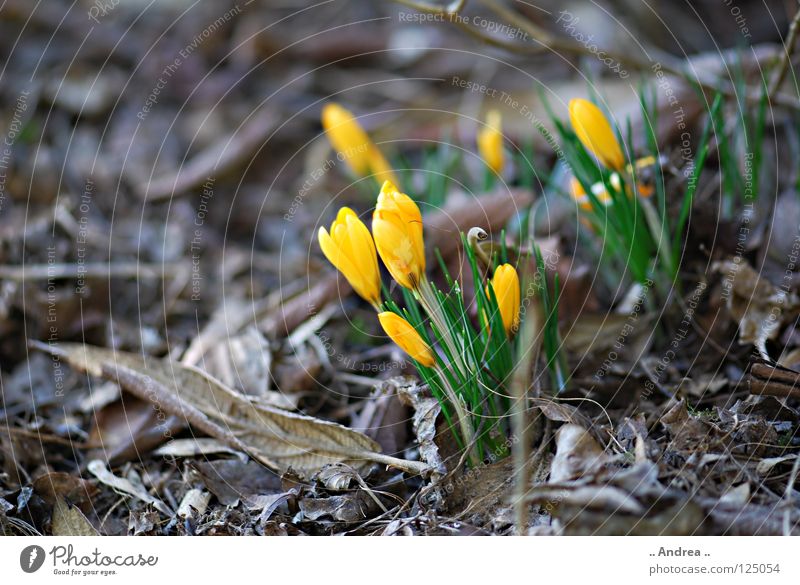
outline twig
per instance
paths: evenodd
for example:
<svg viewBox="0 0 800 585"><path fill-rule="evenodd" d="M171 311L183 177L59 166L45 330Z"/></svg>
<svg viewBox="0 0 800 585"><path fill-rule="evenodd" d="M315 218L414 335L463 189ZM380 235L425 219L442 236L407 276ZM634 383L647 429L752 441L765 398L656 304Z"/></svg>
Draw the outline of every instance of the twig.
<svg viewBox="0 0 800 585"><path fill-rule="evenodd" d="M515 477L514 496L515 529L518 535L524 535L528 525L529 504L525 497L528 489L531 463L529 458L530 446L530 436L529 411L527 397L531 382L533 365L537 363L543 335L543 326L539 311L538 297L534 297L523 318L518 334L520 338L518 343L519 355L511 378L511 394L513 398L512 411L512 428L517 441L513 443L512 450ZM521 279L522 290L528 290L530 279L530 262L523 262Z"/></svg>
<svg viewBox="0 0 800 585"><path fill-rule="evenodd" d="M774 367L764 363L757 363L752 365L747 380L748 389L751 394L764 395L779 397L785 397L800 398L800 374L778 366Z"/></svg>
<svg viewBox="0 0 800 585"><path fill-rule="evenodd" d="M792 54L795 48L800 20L800 7L794 16L790 25L787 40L784 45L785 49L782 56L780 67L769 88L768 93L771 98L778 91L784 80L790 66Z"/></svg>
<svg viewBox="0 0 800 585"><path fill-rule="evenodd" d="M439 14L449 16L454 16L460 13L466 4L466 0L454 0L449 7L437 6L421 2L417 2L413 0L394 0L398 3L423 13L434 14Z"/></svg>
<svg viewBox="0 0 800 585"><path fill-rule="evenodd" d="M180 272L181 268L179 264L110 263L109 263L98 262L82 264L74 263L44 264L35 264L23 266L0 266L0 279L20 281L29 280L85 278L110 278L115 277L158 278L167 278Z"/></svg>

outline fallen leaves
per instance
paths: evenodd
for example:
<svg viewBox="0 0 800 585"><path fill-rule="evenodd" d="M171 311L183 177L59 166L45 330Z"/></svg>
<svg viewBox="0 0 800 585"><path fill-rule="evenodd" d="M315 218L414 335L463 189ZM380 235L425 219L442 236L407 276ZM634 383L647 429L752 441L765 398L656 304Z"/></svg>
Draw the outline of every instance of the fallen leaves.
<svg viewBox="0 0 800 585"><path fill-rule="evenodd" d="M202 431L251 456L273 469L283 472L291 469L302 477L307 477L328 464L342 462L365 474L375 462L390 465L411 473L420 473L427 470L427 466L418 462L408 461L382 454L377 443L362 434L338 424L278 409L255 397L244 395L224 385L199 369L172 361L153 358L145 359L136 355L78 344L44 345L37 346L65 360L78 370L118 382L123 389L150 403L159 414L159 420L166 420L168 413L180 417L196 429Z"/></svg>
<svg viewBox="0 0 800 585"><path fill-rule="evenodd" d="M54 507L51 526L53 536L98 536L99 534L86 517L77 506L69 503L63 498L58 498Z"/></svg>
<svg viewBox="0 0 800 585"><path fill-rule="evenodd" d="M132 475L133 479L120 477L115 475L106 467L105 463L99 460L91 460L87 466L87 470L101 482L118 492L131 496L153 506L153 507L166 516L172 516L173 512L163 501L149 494L144 486L141 482L138 477Z"/></svg>

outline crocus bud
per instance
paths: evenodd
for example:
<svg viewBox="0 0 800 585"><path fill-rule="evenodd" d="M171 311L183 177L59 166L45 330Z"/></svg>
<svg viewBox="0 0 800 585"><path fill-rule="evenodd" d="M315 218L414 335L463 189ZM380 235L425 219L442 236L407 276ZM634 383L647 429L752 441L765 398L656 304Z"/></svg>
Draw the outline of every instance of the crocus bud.
<svg viewBox="0 0 800 585"><path fill-rule="evenodd" d="M521 301L521 295L519 278L516 269L510 264L506 264L496 267L491 283L495 295L505 331L509 336L514 334L519 326L519 316ZM487 285L487 296L489 293L489 289Z"/></svg>
<svg viewBox="0 0 800 585"><path fill-rule="evenodd" d="M356 292L367 301L374 305L379 304L381 284L375 245L368 229L351 209L344 207L339 210L336 220L331 225L330 233L323 227L319 228L318 237L320 246L327 259L342 273Z"/></svg>
<svg viewBox="0 0 800 585"><path fill-rule="evenodd" d="M405 352L417 362L423 366L432 367L435 362L434 354L432 350L410 323L395 313L386 311L378 314L379 321L386 334Z"/></svg>
<svg viewBox="0 0 800 585"><path fill-rule="evenodd" d="M586 99L572 99L569 104L569 115L572 127L581 142L587 150L594 154L605 167L612 170L621 171L625 164L625 157L611 126L604 114L596 105Z"/></svg>
<svg viewBox="0 0 800 585"><path fill-rule="evenodd" d="M419 209L413 200L407 195L399 192L391 181L386 181L381 189L373 216L372 231L378 253L392 276L400 285L408 289L416 289L424 276L425 268L425 259L422 217Z"/></svg>
<svg viewBox="0 0 800 585"><path fill-rule="evenodd" d="M486 126L479 131L477 137L477 142L479 153L489 167L496 173L501 173L504 161L502 126L502 117L499 111L493 109L488 112L486 120Z"/></svg>

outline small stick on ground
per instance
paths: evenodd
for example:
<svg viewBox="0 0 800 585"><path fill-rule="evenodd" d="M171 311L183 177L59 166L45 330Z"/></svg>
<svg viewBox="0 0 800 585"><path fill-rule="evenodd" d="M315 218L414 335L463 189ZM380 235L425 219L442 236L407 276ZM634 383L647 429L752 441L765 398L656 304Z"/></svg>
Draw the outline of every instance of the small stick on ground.
<svg viewBox="0 0 800 585"><path fill-rule="evenodd" d="M522 319L520 326L519 354L511 382L511 394L513 398L512 415L512 430L517 440L513 443L512 452L514 464L515 485L514 492L515 530L518 535L524 535L527 529L529 504L526 498L529 483L531 462L529 455L531 443L528 401L528 390L531 386L533 365L538 361L541 342L543 338L538 299L534 297ZM522 290L527 291L530 280L530 262L523 263L521 279Z"/></svg>
<svg viewBox="0 0 800 585"><path fill-rule="evenodd" d="M796 44L798 30L800 22L800 9L799 7L791 22L781 61L780 67L769 87L768 93L771 99L776 94L783 82L789 69L793 52Z"/></svg>

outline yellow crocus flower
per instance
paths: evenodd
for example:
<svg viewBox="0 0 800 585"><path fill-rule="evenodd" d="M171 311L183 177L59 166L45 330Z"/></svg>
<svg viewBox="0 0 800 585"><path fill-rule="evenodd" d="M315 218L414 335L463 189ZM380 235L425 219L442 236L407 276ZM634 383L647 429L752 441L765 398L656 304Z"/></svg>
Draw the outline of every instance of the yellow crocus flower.
<svg viewBox="0 0 800 585"><path fill-rule="evenodd" d="M379 195L373 216L372 231L378 253L392 276L400 285L408 289L417 289L424 277L425 267L425 259L422 218L419 208L409 196L399 192L393 183L385 181Z"/></svg>
<svg viewBox="0 0 800 585"><path fill-rule="evenodd" d="M371 235L366 226L350 208L342 207L331 226L330 233L323 227L319 228L318 237L320 246L326 257L345 277L357 294L376 307L379 305L381 283L375 246Z"/></svg>
<svg viewBox="0 0 800 585"><path fill-rule="evenodd" d="M340 159L345 161L357 176L366 176L372 174L378 175L378 179L397 181L395 176L388 162L381 152L368 136L353 114L348 110L336 103L329 103L323 107L321 119L323 127L333 147L338 153Z"/></svg>
<svg viewBox="0 0 800 585"><path fill-rule="evenodd" d="M410 323L395 313L387 311L378 314L379 321L386 334L404 351L420 364L427 367L432 367L435 363L434 354L432 350Z"/></svg>
<svg viewBox="0 0 800 585"><path fill-rule="evenodd" d="M600 109L590 101L578 98L570 100L569 107L569 115L571 124L577 136L586 149L593 153L606 168L613 170L621 171L625 165L625 158L610 123Z"/></svg>
<svg viewBox="0 0 800 585"><path fill-rule="evenodd" d="M504 162L502 124L502 116L498 110L493 109L488 112L486 120L486 125L477 133L477 144L480 155L489 167L496 173L501 173Z"/></svg>
<svg viewBox="0 0 800 585"><path fill-rule="evenodd" d="M506 264L496 267L491 283L498 304L499 310L505 331L509 335L513 335L519 327L521 296L519 277L515 268L510 264ZM487 296L489 293L489 289L487 285Z"/></svg>

